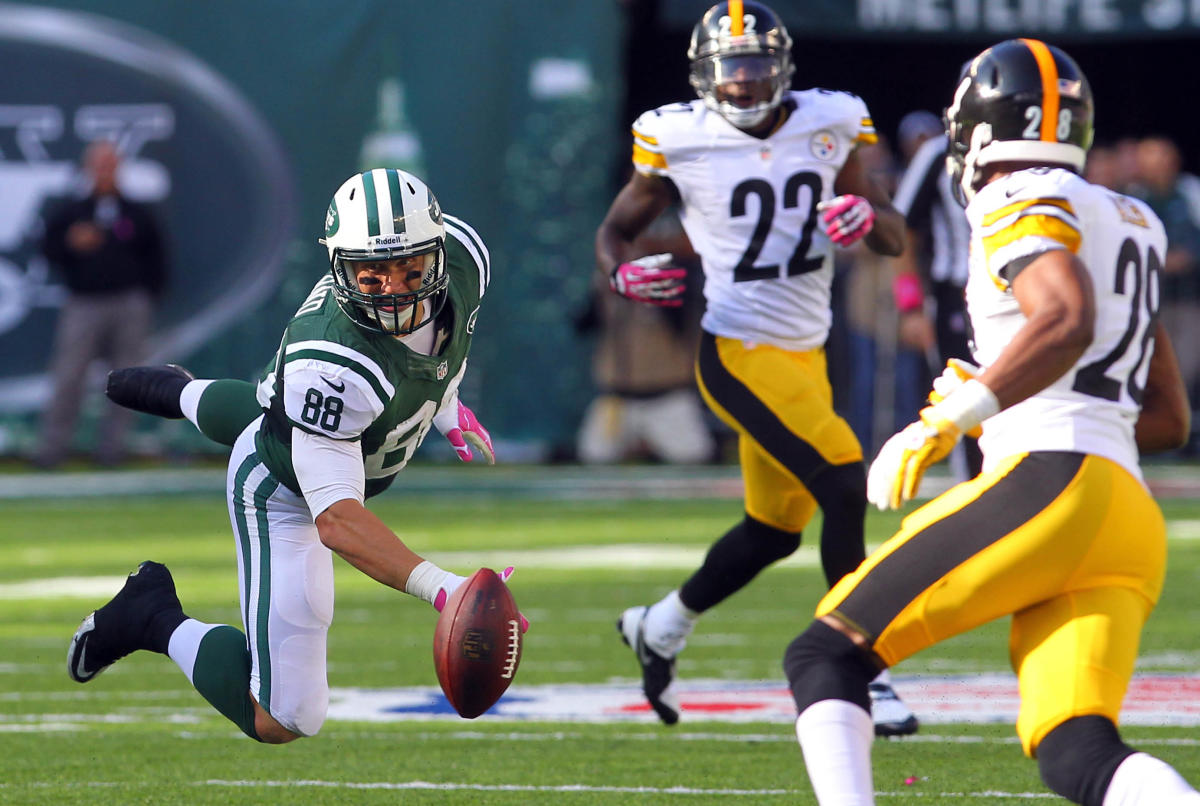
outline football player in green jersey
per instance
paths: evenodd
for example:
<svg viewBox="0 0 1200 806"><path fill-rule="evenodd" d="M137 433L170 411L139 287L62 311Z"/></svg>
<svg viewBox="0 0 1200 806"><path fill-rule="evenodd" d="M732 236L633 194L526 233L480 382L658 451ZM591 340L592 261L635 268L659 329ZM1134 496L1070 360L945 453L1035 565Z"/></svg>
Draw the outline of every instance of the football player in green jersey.
<svg viewBox="0 0 1200 806"><path fill-rule="evenodd" d="M197 380L180 367L133 367L111 373L107 395L122 406L166 417L186 417L210 437L233 447L227 478L228 507L237 545L241 605L245 633L230 626L204 623L185 616L165 565L143 562L113 599L86 618L72 639L67 663L71 678L84 683L125 655L140 648L169 654L197 689L218 710L251 737L272 744L318 733L327 711L326 639L333 612L333 552L373 579L441 607L464 579L419 557L363 505L365 499L384 490L435 425L467 462L477 449L490 464L495 459L489 434L457 397L478 312L490 275L489 253L476 232L464 222L443 213L430 189L416 177L397 169L376 169L352 176L337 191L328 208L323 239L331 267L288 323L278 350L257 385L235 380Z"/></svg>

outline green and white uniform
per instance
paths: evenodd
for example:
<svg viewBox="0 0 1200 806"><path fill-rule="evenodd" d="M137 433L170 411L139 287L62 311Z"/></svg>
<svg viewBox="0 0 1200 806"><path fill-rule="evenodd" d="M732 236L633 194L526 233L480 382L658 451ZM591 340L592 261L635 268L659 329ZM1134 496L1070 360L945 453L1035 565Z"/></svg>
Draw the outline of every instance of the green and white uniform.
<svg viewBox="0 0 1200 806"><path fill-rule="evenodd" d="M445 221L449 297L438 319L403 340L362 329L345 314L333 296L330 276L318 282L285 330L278 354L265 370L256 392L264 413L240 434L231 456L226 485L230 516L237 542L242 613L252 661L250 689L257 701L283 726L302 735L314 735L323 723L327 706L326 635L333 613L332 554L321 542L313 518L335 501L350 497L360 501L385 489L424 439L438 410L457 403L457 387L463 376L479 306L489 280L490 266L487 249L471 227L447 214ZM362 475L346 467L349 453L361 457ZM424 354L408 345L423 342L432 354Z"/></svg>

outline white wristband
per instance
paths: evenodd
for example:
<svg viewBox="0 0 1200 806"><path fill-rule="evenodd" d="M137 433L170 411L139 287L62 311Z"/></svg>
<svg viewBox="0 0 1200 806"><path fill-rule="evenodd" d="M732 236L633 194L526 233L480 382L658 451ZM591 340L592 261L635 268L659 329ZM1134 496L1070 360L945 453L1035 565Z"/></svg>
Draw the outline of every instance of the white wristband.
<svg viewBox="0 0 1200 806"><path fill-rule="evenodd" d="M433 604L435 598L440 587L449 575L449 573L428 561L422 561L412 571L405 585L405 592Z"/></svg>
<svg viewBox="0 0 1200 806"><path fill-rule="evenodd" d="M1000 404L994 393L983 383L975 379L970 379L940 402L932 407L932 414L938 418L951 422L964 433L974 428L988 418L1000 411Z"/></svg>

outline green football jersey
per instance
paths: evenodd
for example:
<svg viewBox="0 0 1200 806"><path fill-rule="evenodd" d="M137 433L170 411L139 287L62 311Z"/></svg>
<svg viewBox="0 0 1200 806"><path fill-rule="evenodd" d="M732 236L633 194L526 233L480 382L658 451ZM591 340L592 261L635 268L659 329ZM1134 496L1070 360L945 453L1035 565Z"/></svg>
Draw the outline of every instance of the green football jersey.
<svg viewBox="0 0 1200 806"><path fill-rule="evenodd" d="M267 468L290 490L300 493L291 459L291 436L293 427L339 440L358 440L361 444L368 497L384 490L409 460L430 429L434 415L453 396L463 375L479 306L490 277L490 257L477 232L460 220L445 214L445 249L449 281L447 302L433 325L439 330L435 355L418 354L393 336L361 329L339 306L332 292L332 276L321 279L286 327L280 348L260 379L256 395L266 414L256 436L256 449Z"/></svg>

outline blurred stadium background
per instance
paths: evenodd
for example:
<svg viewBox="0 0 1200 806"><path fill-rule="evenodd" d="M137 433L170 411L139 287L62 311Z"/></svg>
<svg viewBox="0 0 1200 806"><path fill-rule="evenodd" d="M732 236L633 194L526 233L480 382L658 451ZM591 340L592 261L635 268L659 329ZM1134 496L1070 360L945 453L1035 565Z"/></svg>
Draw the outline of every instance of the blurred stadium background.
<svg viewBox="0 0 1200 806"><path fill-rule="evenodd" d="M31 5L0 3L0 254L0 455L15 457L32 451L34 417L49 392L44 376L61 289L34 249L42 208L71 190L76 162L86 140L115 135L127 146L127 192L155 204L167 223L174 258L172 286L159 318L155 359L181 362L205 376L252 377L272 353L281 326L325 267L324 250L315 243L328 198L346 174L371 161L409 166L428 179L446 209L474 224L491 247L495 280L482 313L465 395L499 439L501 455L512 461L569 458L575 429L589 395L588 344L571 325L585 301L595 228L628 168L628 123L643 109L691 96L685 55L688 33L709 0L585 0L569 3L457 0L429 3L347 0L337 3L162 3L155 0L79 0ZM1200 140L1189 106L1199 94L1200 1L1183 0L776 0L795 41L796 85L847 88L866 99L880 132L892 139L901 115L916 109L941 111L962 61L987 44L1015 35L1037 35L1069 48L1094 82L1101 141L1161 132L1182 146L1185 170L1197 168ZM134 451L175 457L213 450L183 424L147 421L139 424Z"/></svg>

